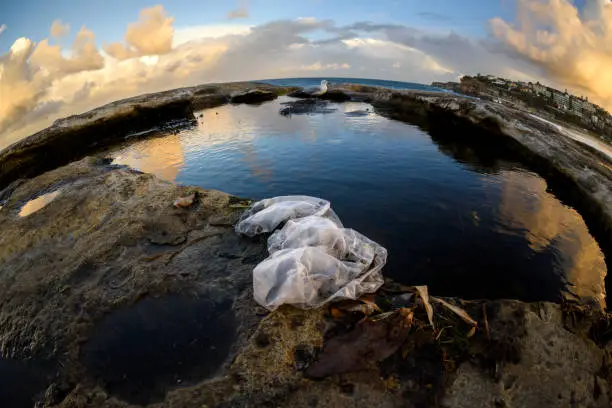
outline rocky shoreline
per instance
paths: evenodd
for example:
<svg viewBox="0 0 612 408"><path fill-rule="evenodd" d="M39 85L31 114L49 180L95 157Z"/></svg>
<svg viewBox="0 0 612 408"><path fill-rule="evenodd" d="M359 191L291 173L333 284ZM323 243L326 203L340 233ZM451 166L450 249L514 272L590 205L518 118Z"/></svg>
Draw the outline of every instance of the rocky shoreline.
<svg viewBox="0 0 612 408"><path fill-rule="evenodd" d="M612 401L611 353L612 333L607 313L582 303L526 303L508 300L480 301L446 300L463 309L478 322L476 330L439 305L433 305L436 324L434 331L420 302L402 303L411 289L388 281L373 301L384 311L367 319L363 310L340 314L333 308L303 311L285 306L270 314L253 301L251 271L267 254L264 240L239 238L232 227L248 201L220 192L173 184L107 161L96 153L100 147L122 140L126 134L174 121L192 120L194 110L230 103L260 103L292 89L242 83L203 86L138 97L111 104L88 113L63 120L0 153L0 226L0 352L1 401L16 406L79 406L118 407L145 405L162 407L355 406L431 406L458 407L567 406L608 407ZM612 225L612 167L600 157L519 111L459 96L346 85L333 89L334 98L369 101L380 114L415 123L431 132L454 130L457 137L490 138L529 161L550 178L572 185L584 213L601 224L600 236L609 239ZM21 207L38 196L58 191L54 199L30 215L20 216ZM380 321L386 313L404 308L414 311L410 325L402 326L399 320ZM316 363L335 367L314 380L307 372ZM184 207L172 205L177 199L194 194L194 202ZM62 146L77 135L82 138L77 145ZM602 240L602 249L610 257L609 241ZM333 353L334 344L341 344L342 353Z"/></svg>

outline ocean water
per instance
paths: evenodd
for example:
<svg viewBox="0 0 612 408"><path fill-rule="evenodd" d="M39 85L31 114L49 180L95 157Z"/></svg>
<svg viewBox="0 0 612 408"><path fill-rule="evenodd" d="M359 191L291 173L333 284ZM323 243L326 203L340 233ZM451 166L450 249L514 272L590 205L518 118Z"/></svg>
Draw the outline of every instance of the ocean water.
<svg viewBox="0 0 612 408"><path fill-rule="evenodd" d="M558 198L544 179L514 158L496 148L458 139L451 133L429 134L418 127L379 116L367 103L330 104L324 113L284 116L278 113L292 98L282 97L259 106L230 105L199 112L197 126L180 132L151 139L130 141L110 152L116 163L129 165L167 180L257 199L281 195L306 194L328 199L346 227L353 228L388 248L389 256L383 274L406 284L427 284L432 294L470 298L512 298L530 301L559 301L562 296L579 296L605 302L604 281L607 271L604 255L578 212ZM273 80L276 84L318 86L320 78ZM428 88L422 85L396 83L396 87ZM364 83L388 85L383 81L360 80ZM326 78L332 82L345 79Z"/></svg>
<svg viewBox="0 0 612 408"><path fill-rule="evenodd" d="M306 88L319 86L322 80L326 80L331 84L353 83L370 86L379 86L394 89L408 89L447 92L441 89L422 84L406 82L395 81L375 79L356 78L326 77L314 77L312 78L295 78L273 79L261 80L256 82L264 83L281 86L296 86Z"/></svg>

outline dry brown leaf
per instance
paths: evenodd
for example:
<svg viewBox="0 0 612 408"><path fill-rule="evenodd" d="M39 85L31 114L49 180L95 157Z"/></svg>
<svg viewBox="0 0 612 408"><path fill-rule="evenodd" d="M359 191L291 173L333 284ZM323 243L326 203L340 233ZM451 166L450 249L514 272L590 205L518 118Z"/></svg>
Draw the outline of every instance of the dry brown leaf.
<svg viewBox="0 0 612 408"><path fill-rule="evenodd" d="M189 195L190 196L181 197L174 201L173 205L177 208L186 208L191 206L194 202L196 197L196 193L195 192Z"/></svg>
<svg viewBox="0 0 612 408"><path fill-rule="evenodd" d="M340 319L344 317L345 315L345 313L339 309L335 307L333 307L330 309L330 313L333 319Z"/></svg>
<svg viewBox="0 0 612 408"><path fill-rule="evenodd" d="M435 301L441 304L447 308L452 311L464 320L464 321L473 326L477 326L477 322L467 314L467 312L461 308L457 306L451 304L447 302L442 299L434 297L431 297L432 301Z"/></svg>
<svg viewBox="0 0 612 408"><path fill-rule="evenodd" d="M373 310L375 311L382 312L382 311L379 306L375 303L375 295L370 295L366 296L361 297L363 298L358 299Z"/></svg>
<svg viewBox="0 0 612 408"><path fill-rule="evenodd" d="M467 338L469 338L473 337L476 332L476 326L472 326L472 328L470 330L467 334Z"/></svg>
<svg viewBox="0 0 612 408"><path fill-rule="evenodd" d="M305 371L305 377L310 378L322 378L332 375L361 370L371 367L375 363L388 358L404 344L410 333L413 315L411 309L401 309L395 312L377 315L372 318L366 318L357 323L352 331L336 336L325 342L324 348L317 361L313 362Z"/></svg>
<svg viewBox="0 0 612 408"><path fill-rule="evenodd" d="M433 320L433 309L429 301L428 288L427 286L417 286L413 287L415 288L422 300L427 313L428 319L430 324L435 331L435 326Z"/></svg>

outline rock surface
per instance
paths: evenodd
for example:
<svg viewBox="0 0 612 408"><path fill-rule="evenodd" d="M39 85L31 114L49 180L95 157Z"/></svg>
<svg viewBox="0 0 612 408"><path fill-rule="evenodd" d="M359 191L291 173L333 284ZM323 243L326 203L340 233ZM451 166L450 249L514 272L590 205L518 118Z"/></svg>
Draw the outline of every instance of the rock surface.
<svg viewBox="0 0 612 408"><path fill-rule="evenodd" d="M142 126L169 119L188 119L192 111L227 103L232 92L253 89L248 83L196 87L121 101L77 117L68 118L0 153L1 172L0 215L0 385L0 406L121 407L135 406L174 407L333 407L344 406L367 407L545 407L609 407L612 401L609 351L612 347L608 315L579 304L527 303L506 300L465 302L448 298L478 321L477 331L438 304L433 304L438 328L434 333L423 312L415 312L415 324L396 331L394 324L357 324L365 316L353 313L338 319L329 307L306 312L285 306L270 314L252 300L252 268L267 255L265 240L238 238L232 227L246 201L220 192L175 185L93 156L42 173L59 162L33 166L68 140L82 156L96 150L90 142L104 143L123 138L126 118L142 118ZM454 128L458 137L490 137L532 161L551 177L560 177L574 187L609 239L612 216L612 171L609 163L588 149L518 111L457 96L346 85L335 92L372 103L378 111L393 118L410 121L431 130ZM379 305L392 308L392 282L379 293ZM50 201L41 200L30 215L19 216L24 205L39 197L53 197ZM317 368L317 380L308 379L308 367ZM88 134L82 145L73 137ZM364 361L343 360L345 356L356 356ZM376 348L385 337L385 352ZM274 94L286 90L263 87ZM71 161L75 156L66 154L60 160Z"/></svg>

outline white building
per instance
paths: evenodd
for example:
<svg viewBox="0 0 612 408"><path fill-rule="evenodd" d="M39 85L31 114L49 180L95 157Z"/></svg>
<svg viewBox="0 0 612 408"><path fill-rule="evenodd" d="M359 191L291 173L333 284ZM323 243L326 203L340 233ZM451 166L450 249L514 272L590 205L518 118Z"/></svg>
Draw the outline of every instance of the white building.
<svg viewBox="0 0 612 408"><path fill-rule="evenodd" d="M556 91L553 94L553 100L556 105L560 108L566 110L568 109L569 105L570 95L566 92L563 93Z"/></svg>

